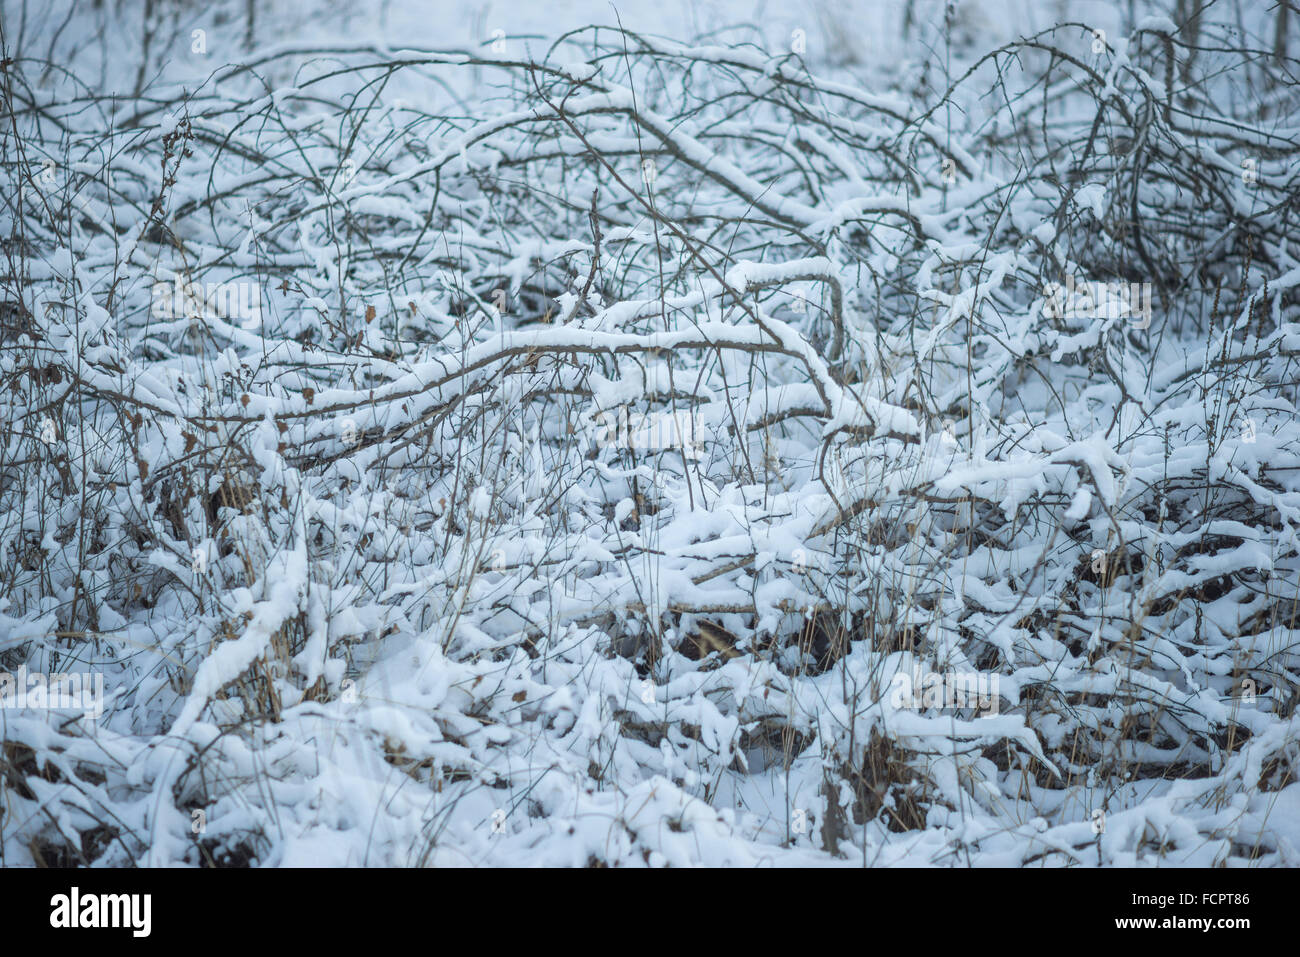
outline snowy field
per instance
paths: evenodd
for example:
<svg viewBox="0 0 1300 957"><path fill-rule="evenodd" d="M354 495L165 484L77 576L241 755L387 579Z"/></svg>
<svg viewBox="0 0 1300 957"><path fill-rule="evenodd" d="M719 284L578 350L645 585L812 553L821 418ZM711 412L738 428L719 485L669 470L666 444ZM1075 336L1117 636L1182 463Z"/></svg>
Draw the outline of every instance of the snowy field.
<svg viewBox="0 0 1300 957"><path fill-rule="evenodd" d="M1242 0L751 0L488 2L221 0L0 0L0 407L0 866L1300 866L1300 257L1289 250L1300 213L1300 10Z"/></svg>

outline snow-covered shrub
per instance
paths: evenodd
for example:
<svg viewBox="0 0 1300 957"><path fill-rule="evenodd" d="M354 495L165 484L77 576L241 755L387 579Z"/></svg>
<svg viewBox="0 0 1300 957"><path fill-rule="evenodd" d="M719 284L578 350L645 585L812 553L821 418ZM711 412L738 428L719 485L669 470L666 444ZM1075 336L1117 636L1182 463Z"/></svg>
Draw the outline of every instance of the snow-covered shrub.
<svg viewBox="0 0 1300 957"><path fill-rule="evenodd" d="M1300 145L1284 118L1296 91L1272 60L1203 35L1196 80L1174 83L1189 48L1171 23L1149 18L1122 40L1066 25L993 51L940 91L903 84L885 94L747 45L691 45L619 31L580 30L537 58L346 45L283 45L220 68L200 84L156 84L114 98L23 56L5 68L3 389L1 671L104 673L108 698L99 720L28 708L0 710L3 862L680 864L832 861L963 863L1297 862L1297 842L1268 815L1275 803L1296 808L1300 440L1295 421L1300 270L1290 252ZM900 681L994 688L992 706L894 693Z"/></svg>

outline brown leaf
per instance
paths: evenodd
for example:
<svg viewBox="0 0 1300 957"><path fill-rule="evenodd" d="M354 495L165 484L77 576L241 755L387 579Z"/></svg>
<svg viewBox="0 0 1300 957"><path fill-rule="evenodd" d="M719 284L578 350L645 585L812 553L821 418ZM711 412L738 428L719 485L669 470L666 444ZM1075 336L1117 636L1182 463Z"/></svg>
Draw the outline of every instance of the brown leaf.
<svg viewBox="0 0 1300 957"><path fill-rule="evenodd" d="M702 620L697 623L698 635L695 641L701 659L715 651L721 654L724 659L736 658L740 653L735 646L737 642L736 636L726 629L715 623L707 620Z"/></svg>
<svg viewBox="0 0 1300 957"><path fill-rule="evenodd" d="M186 432L183 435L185 441L184 446L184 452L188 453L193 449L197 442L197 438L192 433Z"/></svg>
<svg viewBox="0 0 1300 957"><path fill-rule="evenodd" d="M522 690L512 695L512 702L523 702L526 698L526 692Z"/></svg>
<svg viewBox="0 0 1300 957"><path fill-rule="evenodd" d="M372 305L368 305L365 314L365 319L366 323L372 322L376 315L376 308Z"/></svg>
<svg viewBox="0 0 1300 957"><path fill-rule="evenodd" d="M302 394L307 404L311 404L315 396L314 389L307 387L302 390Z"/></svg>

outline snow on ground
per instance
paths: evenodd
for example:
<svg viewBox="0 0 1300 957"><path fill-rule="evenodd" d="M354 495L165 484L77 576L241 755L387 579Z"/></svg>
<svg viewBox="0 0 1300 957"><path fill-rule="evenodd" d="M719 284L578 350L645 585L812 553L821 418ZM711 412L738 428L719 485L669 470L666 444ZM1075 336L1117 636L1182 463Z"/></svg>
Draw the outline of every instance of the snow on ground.
<svg viewBox="0 0 1300 957"><path fill-rule="evenodd" d="M1300 428L1296 428L1299 266L1290 245L1300 168L1293 61L1273 55L1275 21L1248 3L1217 4L1196 32L1170 23L1172 3L813 2L277 4L182 2L30 5L3 5L4 176L0 178L0 397L9 424L0 465L0 864L1038 866L1299 865ZM76 675L78 698L55 699L52 675Z"/></svg>

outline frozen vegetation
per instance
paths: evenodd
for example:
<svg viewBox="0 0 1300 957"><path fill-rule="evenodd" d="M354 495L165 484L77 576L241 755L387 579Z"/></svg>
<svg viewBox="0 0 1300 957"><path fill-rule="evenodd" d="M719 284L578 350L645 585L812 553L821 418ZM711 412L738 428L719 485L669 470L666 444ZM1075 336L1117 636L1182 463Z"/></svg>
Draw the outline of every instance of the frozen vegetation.
<svg viewBox="0 0 1300 957"><path fill-rule="evenodd" d="M0 851L0 865L1300 865L1300 257L1290 248L1300 214L1299 21L1249 0L1143 0L1063 6L990 0L667 5L614 12L602 2L494 7L246 2L2 2L0 88Z"/></svg>

